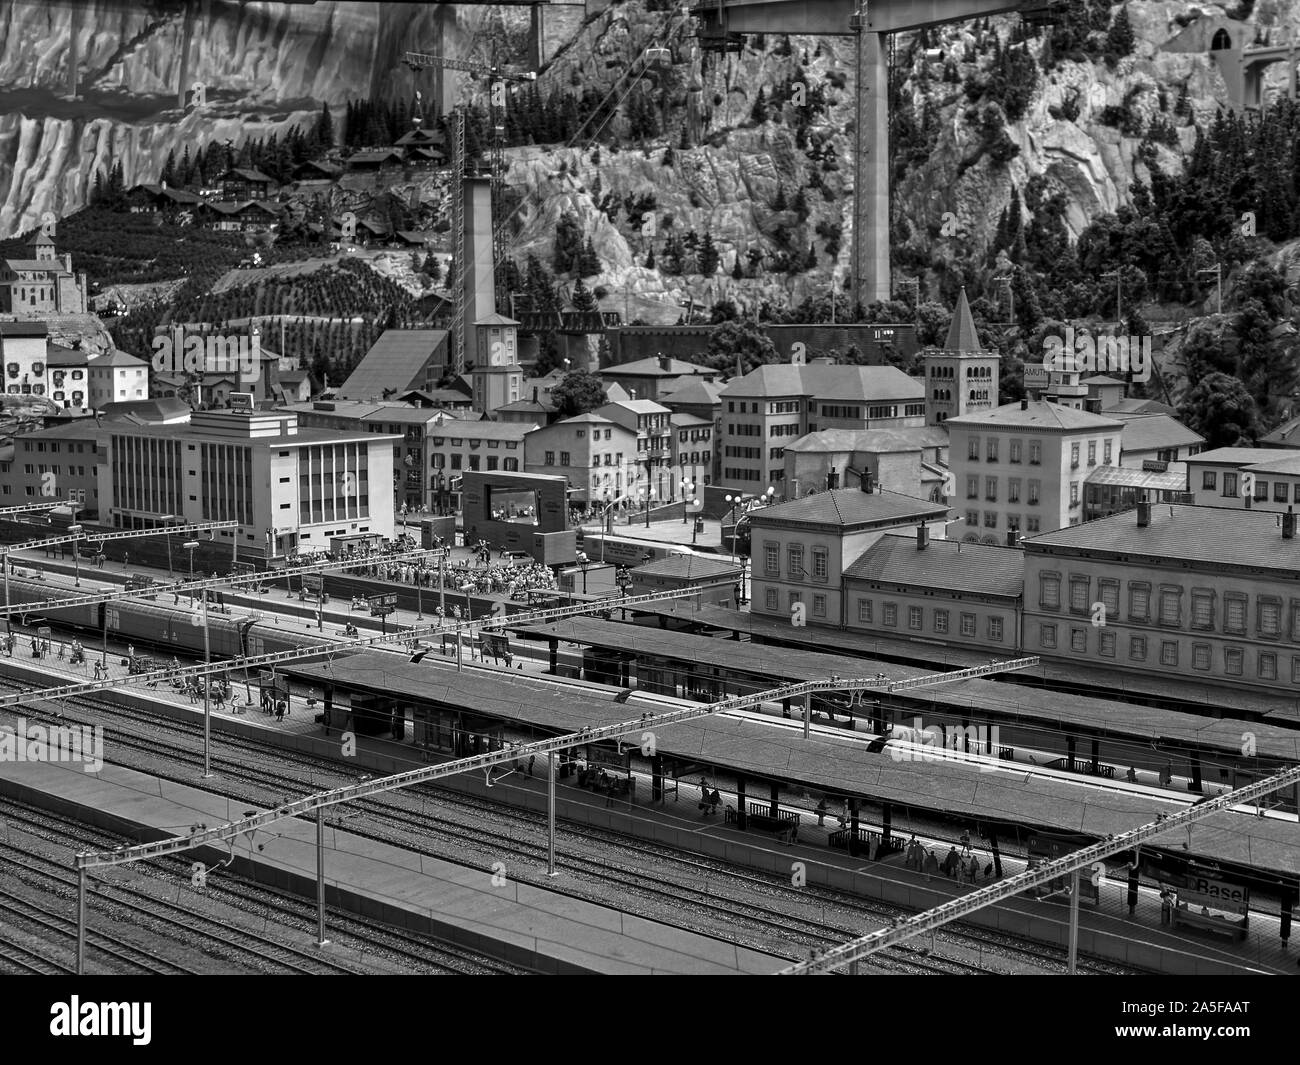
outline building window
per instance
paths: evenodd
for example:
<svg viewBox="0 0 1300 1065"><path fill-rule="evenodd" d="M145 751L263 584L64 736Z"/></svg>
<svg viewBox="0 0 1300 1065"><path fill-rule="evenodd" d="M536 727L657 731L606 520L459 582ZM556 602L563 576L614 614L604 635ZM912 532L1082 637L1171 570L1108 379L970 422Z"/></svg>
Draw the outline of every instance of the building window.
<svg viewBox="0 0 1300 1065"><path fill-rule="evenodd" d="M1071 627L1071 651L1077 653L1085 653L1087 649L1087 637L1085 629L1077 627Z"/></svg>
<svg viewBox="0 0 1300 1065"><path fill-rule="evenodd" d="M1096 450L1097 446L1095 441L1090 441L1088 444L1088 465L1092 466L1096 465Z"/></svg>
<svg viewBox="0 0 1300 1065"><path fill-rule="evenodd" d="M1042 647L1055 649L1057 645L1057 626L1054 624L1040 624L1040 643Z"/></svg>
<svg viewBox="0 0 1300 1065"><path fill-rule="evenodd" d="M1026 517L1026 531L1029 533L1036 533L1040 531L1040 519L1036 516L1031 515Z"/></svg>
<svg viewBox="0 0 1300 1065"><path fill-rule="evenodd" d="M1192 664L1194 669L1201 670L1209 670L1211 666L1211 647L1207 644L1194 644L1192 649L1193 655L1193 659Z"/></svg>
<svg viewBox="0 0 1300 1065"><path fill-rule="evenodd" d="M1080 445L1077 441L1071 444L1071 468L1078 468L1080 463Z"/></svg>
<svg viewBox="0 0 1300 1065"><path fill-rule="evenodd" d="M1147 652L1147 642L1145 637L1139 636L1132 636L1130 639L1130 658L1134 660L1145 661Z"/></svg>
<svg viewBox="0 0 1300 1065"><path fill-rule="evenodd" d="M1113 632L1101 631L1099 634L1099 643L1098 650L1100 655L1113 658L1115 655L1116 637Z"/></svg>
<svg viewBox="0 0 1300 1065"><path fill-rule="evenodd" d="M1257 603L1257 629L1260 636L1266 638L1277 638L1280 634L1282 605L1280 599L1273 597L1260 597Z"/></svg>
<svg viewBox="0 0 1300 1065"><path fill-rule="evenodd" d="M1072 613L1081 614L1089 614L1091 609L1090 600L1090 579L1085 576L1071 576L1069 581L1070 595L1070 609Z"/></svg>
<svg viewBox="0 0 1300 1065"><path fill-rule="evenodd" d="M1117 617L1119 613L1119 581L1111 579L1099 579L1100 600L1103 605L1107 618Z"/></svg>
<svg viewBox="0 0 1300 1065"><path fill-rule="evenodd" d="M975 461L979 460L979 436L972 436L969 438L968 459Z"/></svg>
<svg viewBox="0 0 1300 1065"><path fill-rule="evenodd" d="M968 476L967 481L967 499L974 499L978 498L979 484L979 480L978 476Z"/></svg>
<svg viewBox="0 0 1300 1065"><path fill-rule="evenodd" d="M1145 622L1149 620L1150 585L1134 583L1130 582L1129 621Z"/></svg>
<svg viewBox="0 0 1300 1065"><path fill-rule="evenodd" d="M1224 477L1222 496L1234 498L1238 495L1237 488L1237 474L1234 472L1225 472Z"/></svg>
<svg viewBox="0 0 1300 1065"><path fill-rule="evenodd" d="M1028 504L1032 506L1038 504L1040 500L1040 482L1037 480L1029 480L1028 485Z"/></svg>
<svg viewBox="0 0 1300 1065"><path fill-rule="evenodd" d="M815 594L813 597L813 612L815 616L826 617L826 596L823 594Z"/></svg>
<svg viewBox="0 0 1300 1065"><path fill-rule="evenodd" d="M772 576L779 576L779 544L775 542L765 542L764 546L765 560L765 574Z"/></svg>
<svg viewBox="0 0 1300 1065"><path fill-rule="evenodd" d="M1237 676L1242 675L1243 669L1243 650L1236 648L1229 648L1225 650L1225 674Z"/></svg>
<svg viewBox="0 0 1300 1065"><path fill-rule="evenodd" d="M1037 441L1031 441L1029 448L1029 463L1035 465L1041 464L1041 443Z"/></svg>
<svg viewBox="0 0 1300 1065"><path fill-rule="evenodd" d="M1161 648L1161 664L1167 666L1177 666L1178 662L1178 643L1175 641L1162 641Z"/></svg>
<svg viewBox="0 0 1300 1065"><path fill-rule="evenodd" d="M1056 574L1041 574L1040 579L1040 606L1045 609L1060 609L1060 589L1061 577Z"/></svg>
<svg viewBox="0 0 1300 1065"><path fill-rule="evenodd" d="M1292 661L1292 684L1300 684L1300 656L1293 656Z"/></svg>
<svg viewBox="0 0 1300 1065"><path fill-rule="evenodd" d="M1203 490L1214 490L1217 486L1217 471L1205 470L1202 476L1202 486Z"/></svg>
<svg viewBox="0 0 1300 1065"><path fill-rule="evenodd" d="M1254 499L1257 501L1266 501L1268 498L1268 489L1269 485L1267 481L1261 480L1256 480L1254 491Z"/></svg>
<svg viewBox="0 0 1300 1065"><path fill-rule="evenodd" d="M1104 450L1103 463L1106 465L1110 465L1112 461L1112 441L1108 439L1104 443Z"/></svg>
<svg viewBox="0 0 1300 1065"><path fill-rule="evenodd" d="M1181 626L1181 589L1171 588L1160 589L1158 624L1169 626Z"/></svg>
<svg viewBox="0 0 1300 1065"><path fill-rule="evenodd" d="M965 522L967 526L974 529L979 527L980 513L978 510L969 510L965 512Z"/></svg>
<svg viewBox="0 0 1300 1065"><path fill-rule="evenodd" d="M804 575L803 562L804 551L802 545L792 545L788 546L788 570L789 576L793 579L798 579Z"/></svg>
<svg viewBox="0 0 1300 1065"><path fill-rule="evenodd" d="M1010 454L1009 461L1012 463L1021 463L1021 443L1019 439L1013 439L1010 443Z"/></svg>
<svg viewBox="0 0 1300 1065"><path fill-rule="evenodd" d="M998 461L999 449L999 442L997 438L990 438L987 443L987 461L994 462Z"/></svg>
<svg viewBox="0 0 1300 1065"><path fill-rule="evenodd" d="M897 623L897 604L887 602L884 604L883 613L883 624L890 627L895 627Z"/></svg>
<svg viewBox="0 0 1300 1065"><path fill-rule="evenodd" d="M908 627L913 630L920 631L923 627L923 611L921 607L917 606L911 606L908 610Z"/></svg>
<svg viewBox="0 0 1300 1065"><path fill-rule="evenodd" d="M934 624L936 633L941 634L947 634L949 630L949 611L937 609L934 612Z"/></svg>
<svg viewBox="0 0 1300 1065"><path fill-rule="evenodd" d="M964 637L975 637L977 630L977 622L976 615L972 613L962 613L960 619L961 635Z"/></svg>
<svg viewBox="0 0 1300 1065"><path fill-rule="evenodd" d="M1276 654L1269 652L1261 652L1258 657L1258 677L1262 680L1277 680L1277 671Z"/></svg>
<svg viewBox="0 0 1300 1065"><path fill-rule="evenodd" d="M995 617L988 618L988 638L992 641L997 642L1001 642L1003 638L1003 619Z"/></svg>
<svg viewBox="0 0 1300 1065"><path fill-rule="evenodd" d="M1288 483L1277 480L1274 484L1274 501L1284 503L1288 501L1289 489Z"/></svg>
<svg viewBox="0 0 1300 1065"><path fill-rule="evenodd" d="M1225 603L1224 632L1233 634L1244 635L1246 628L1247 597L1239 593L1225 593Z"/></svg>
<svg viewBox="0 0 1300 1065"><path fill-rule="evenodd" d="M824 582L828 580L828 551L824 548L813 548L813 557L814 568L813 577L814 580Z"/></svg>
<svg viewBox="0 0 1300 1065"><path fill-rule="evenodd" d="M858 618L859 622L868 623L872 623L872 610L873 604L870 599L858 599Z"/></svg>
<svg viewBox="0 0 1300 1065"><path fill-rule="evenodd" d="M770 588L765 592L765 609L769 612L776 612L778 609L778 590Z"/></svg>
<svg viewBox="0 0 1300 1065"><path fill-rule="evenodd" d="M1214 628L1214 592L1210 590L1193 590L1191 601L1192 605L1191 628L1201 630L1209 630Z"/></svg>
<svg viewBox="0 0 1300 1065"><path fill-rule="evenodd" d="M998 524L998 516L997 512L991 511L986 511L984 514L984 526L987 528L996 528Z"/></svg>
<svg viewBox="0 0 1300 1065"><path fill-rule="evenodd" d="M545 451L545 465L551 466L555 465L555 451Z"/></svg>
<svg viewBox="0 0 1300 1065"><path fill-rule="evenodd" d="M792 611L797 607L801 606L800 592L793 591L788 594L788 605L790 610Z"/></svg>
<svg viewBox="0 0 1300 1065"><path fill-rule="evenodd" d="M995 477L986 477L986 500L997 502L997 493L998 479Z"/></svg>

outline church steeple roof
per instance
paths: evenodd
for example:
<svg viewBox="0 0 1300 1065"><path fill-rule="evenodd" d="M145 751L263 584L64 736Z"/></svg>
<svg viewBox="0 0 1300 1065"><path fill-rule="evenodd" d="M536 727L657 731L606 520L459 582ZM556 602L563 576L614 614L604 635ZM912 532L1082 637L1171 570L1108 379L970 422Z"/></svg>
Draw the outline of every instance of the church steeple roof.
<svg viewBox="0 0 1300 1065"><path fill-rule="evenodd" d="M953 315L945 346L946 351L968 352L975 353L983 350L974 324L964 286L963 286Z"/></svg>
<svg viewBox="0 0 1300 1065"><path fill-rule="evenodd" d="M38 229L36 233L28 243L27 247L48 246L53 247L55 243L51 237L42 229Z"/></svg>

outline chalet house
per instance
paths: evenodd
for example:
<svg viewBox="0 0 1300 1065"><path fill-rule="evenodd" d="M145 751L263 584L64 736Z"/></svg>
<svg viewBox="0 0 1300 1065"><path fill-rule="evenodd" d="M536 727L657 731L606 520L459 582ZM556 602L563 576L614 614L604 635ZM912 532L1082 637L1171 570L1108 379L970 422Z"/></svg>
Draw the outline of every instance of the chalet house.
<svg viewBox="0 0 1300 1065"><path fill-rule="evenodd" d="M221 176L219 182L221 189L221 198L226 201L266 200L272 196L278 187L275 181L267 175L255 169L234 167Z"/></svg>

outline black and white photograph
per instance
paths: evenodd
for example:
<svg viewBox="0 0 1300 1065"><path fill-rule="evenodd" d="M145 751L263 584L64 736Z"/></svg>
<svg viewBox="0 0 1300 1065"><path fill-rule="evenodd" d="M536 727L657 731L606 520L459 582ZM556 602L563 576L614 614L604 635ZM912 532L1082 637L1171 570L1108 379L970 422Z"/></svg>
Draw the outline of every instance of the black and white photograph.
<svg viewBox="0 0 1300 1065"><path fill-rule="evenodd" d="M535 0L449 4L352 0L0 0L0 974L54 977L18 983L31 1037L173 1051L203 986L156 976L1095 976L1130 980L941 985L981 1037L1089 1041L1118 1050L1195 1043L1219 1050L1280 1035L1288 1011L1276 986L1230 978L1300 974L1300 480L1300 0ZM350 980L337 1019L393 999L392 985ZM310 1012L329 1051L317 985L276 983ZM475 983L460 993L467 1025L499 1024Z"/></svg>

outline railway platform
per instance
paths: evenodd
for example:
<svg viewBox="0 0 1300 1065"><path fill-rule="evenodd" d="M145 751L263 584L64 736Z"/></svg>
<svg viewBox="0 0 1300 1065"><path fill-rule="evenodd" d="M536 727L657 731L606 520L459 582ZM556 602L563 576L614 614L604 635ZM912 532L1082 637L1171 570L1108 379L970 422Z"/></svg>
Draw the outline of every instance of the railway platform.
<svg viewBox="0 0 1300 1065"><path fill-rule="evenodd" d="M412 852L332 826L326 818L324 857L327 904L465 945L542 972L614 975L687 974L769 974L782 967L782 959L516 880L509 873L468 867ZM249 804L109 764L98 773L84 773L78 764L0 762L0 792L77 816L100 827L136 835L142 842L169 838L193 824L215 825L242 818ZM315 825L310 820L286 819L255 838L240 838L230 850L207 848L193 853L210 864L233 858L235 869L253 879L314 896L316 877Z"/></svg>

